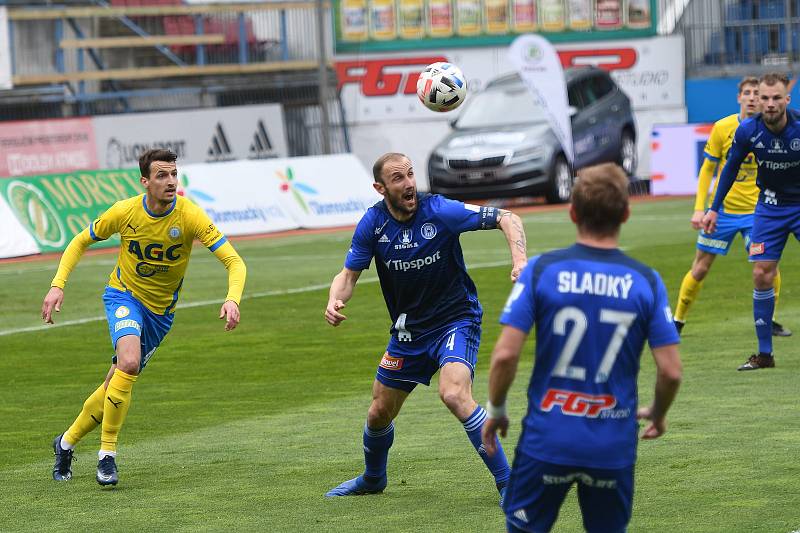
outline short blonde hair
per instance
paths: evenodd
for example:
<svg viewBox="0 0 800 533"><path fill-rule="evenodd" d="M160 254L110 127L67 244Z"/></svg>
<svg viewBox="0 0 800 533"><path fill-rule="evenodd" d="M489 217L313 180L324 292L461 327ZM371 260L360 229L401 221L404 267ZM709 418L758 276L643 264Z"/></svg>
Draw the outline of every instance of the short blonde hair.
<svg viewBox="0 0 800 533"><path fill-rule="evenodd" d="M388 161L398 159L409 159L405 154L393 152L389 152L384 154L377 159L373 166L372 170L374 181L377 182L382 183L381 175L384 166Z"/></svg>
<svg viewBox="0 0 800 533"><path fill-rule="evenodd" d="M577 219L578 227L583 231L596 236L609 236L617 233L626 216L629 204L629 196L628 189L629 179L621 167L613 163L605 163L586 167L578 171L578 178L573 189L571 202Z"/></svg>

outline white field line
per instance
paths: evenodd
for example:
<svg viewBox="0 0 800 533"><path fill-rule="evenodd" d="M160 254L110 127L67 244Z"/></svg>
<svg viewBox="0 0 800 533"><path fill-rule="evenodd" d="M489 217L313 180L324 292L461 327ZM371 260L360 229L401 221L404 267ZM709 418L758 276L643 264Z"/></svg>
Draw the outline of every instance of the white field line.
<svg viewBox="0 0 800 533"><path fill-rule="evenodd" d="M106 316L96 316L57 322L53 324L44 324L26 327L0 330L0 336L31 332L51 330L55 328L70 326L105 320ZM242 299L245 300L316 291L329 288L330 283L325 283L296 288L274 290L245 294ZM181 303L177 304L177 308L181 309L199 307L211 305L221 305L222 301L218 299ZM467 266L468 270L501 266L510 264L508 260L472 264ZM359 279L359 284L374 283L378 281L378 277L371 277Z"/></svg>

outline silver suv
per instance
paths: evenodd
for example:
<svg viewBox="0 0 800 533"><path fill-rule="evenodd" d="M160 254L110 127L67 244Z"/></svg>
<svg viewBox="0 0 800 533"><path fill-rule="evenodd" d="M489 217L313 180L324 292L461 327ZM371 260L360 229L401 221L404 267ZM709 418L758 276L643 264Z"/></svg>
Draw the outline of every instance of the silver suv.
<svg viewBox="0 0 800 533"><path fill-rule="evenodd" d="M574 174L540 107L536 104L517 73L498 78L488 83L485 90L471 96L457 119L451 124L453 131L435 147L428 161L428 174L431 192L459 199L511 197L544 194L550 203L561 203L569 200L574 178ZM597 163L610 161L619 163L630 177L636 170L636 131L630 101L606 72L593 67L565 69L572 125L575 156L574 167L579 168Z"/></svg>

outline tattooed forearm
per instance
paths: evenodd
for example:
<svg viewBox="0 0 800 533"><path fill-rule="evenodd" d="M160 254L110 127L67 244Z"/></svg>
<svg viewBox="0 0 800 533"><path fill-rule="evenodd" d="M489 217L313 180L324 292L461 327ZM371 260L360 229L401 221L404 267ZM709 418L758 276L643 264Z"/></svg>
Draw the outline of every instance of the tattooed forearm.
<svg viewBox="0 0 800 533"><path fill-rule="evenodd" d="M507 210L499 210L497 220L499 229L505 234L513 259L518 260L523 260L527 259L527 242L523 225L521 220L518 216Z"/></svg>
<svg viewBox="0 0 800 533"><path fill-rule="evenodd" d="M517 216L516 220L512 219L512 226L517 233L517 237L514 243L519 251L524 254L527 254L526 241L526 237L522 225L521 221Z"/></svg>

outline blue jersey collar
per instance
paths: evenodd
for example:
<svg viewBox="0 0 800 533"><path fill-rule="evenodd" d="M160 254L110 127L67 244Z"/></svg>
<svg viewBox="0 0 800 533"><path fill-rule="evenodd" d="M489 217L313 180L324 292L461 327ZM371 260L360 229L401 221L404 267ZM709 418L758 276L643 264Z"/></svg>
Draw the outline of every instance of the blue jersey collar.
<svg viewBox="0 0 800 533"><path fill-rule="evenodd" d="M149 216L157 218L161 218L166 216L170 214L174 209L177 203L177 194L168 210L161 214L158 214L151 212L147 206L146 199L146 195L144 193L142 203L144 209Z"/></svg>
<svg viewBox="0 0 800 533"><path fill-rule="evenodd" d="M574 249L589 253L601 255L616 255L621 253L621 250L618 248L603 248L595 247L579 243L576 242L573 246Z"/></svg>

